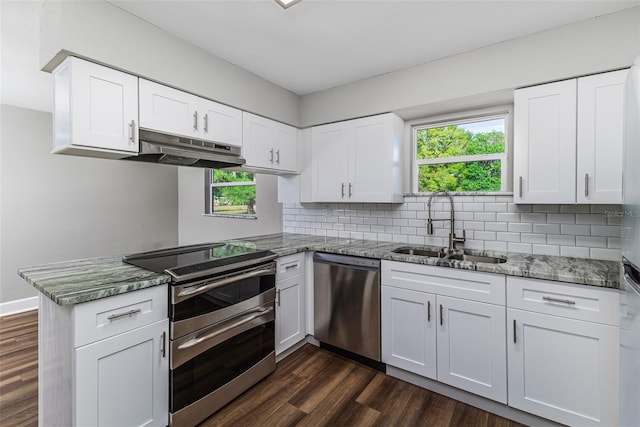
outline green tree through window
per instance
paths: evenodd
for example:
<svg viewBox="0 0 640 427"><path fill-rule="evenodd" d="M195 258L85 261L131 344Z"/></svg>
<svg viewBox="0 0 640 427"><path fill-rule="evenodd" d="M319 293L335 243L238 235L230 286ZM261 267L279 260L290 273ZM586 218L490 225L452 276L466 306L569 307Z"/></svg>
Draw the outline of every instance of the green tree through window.
<svg viewBox="0 0 640 427"><path fill-rule="evenodd" d="M241 171L231 171L219 169L210 170L209 180L210 178L209 189L210 193L209 204L209 213L227 215L243 215L256 216L256 191L255 174Z"/></svg>
<svg viewBox="0 0 640 427"><path fill-rule="evenodd" d="M429 192L444 190L456 192L465 191L499 191L503 189L504 173L503 167L506 166L505 141L505 127L506 117L502 116L468 122L418 127L414 128L416 147L416 179L418 192Z"/></svg>

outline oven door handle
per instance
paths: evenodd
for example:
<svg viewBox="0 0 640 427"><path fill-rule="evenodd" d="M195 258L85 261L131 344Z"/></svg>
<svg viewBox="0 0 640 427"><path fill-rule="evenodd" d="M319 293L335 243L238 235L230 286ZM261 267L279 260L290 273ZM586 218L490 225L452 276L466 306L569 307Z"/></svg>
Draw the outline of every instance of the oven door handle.
<svg viewBox="0 0 640 427"><path fill-rule="evenodd" d="M209 283L199 286L184 288L178 292L175 303L196 295L207 292L213 289L238 281L254 277L276 273L273 265L270 265L268 268L251 271Z"/></svg>
<svg viewBox="0 0 640 427"><path fill-rule="evenodd" d="M199 344L202 342L215 337L264 315L274 310L273 306L266 308L261 308L253 310L245 315L239 320L223 328L202 336L200 337L195 337L177 347L178 350L184 350Z"/></svg>

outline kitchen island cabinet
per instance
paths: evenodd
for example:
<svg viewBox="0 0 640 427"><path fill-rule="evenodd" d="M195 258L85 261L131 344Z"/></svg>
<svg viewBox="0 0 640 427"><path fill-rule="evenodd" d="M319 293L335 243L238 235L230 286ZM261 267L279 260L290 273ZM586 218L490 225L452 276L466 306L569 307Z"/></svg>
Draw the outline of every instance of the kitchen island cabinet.
<svg viewBox="0 0 640 427"><path fill-rule="evenodd" d="M75 305L59 306L46 296L40 294L39 330L39 425L43 427L52 425L69 426L166 426L168 422L169 361L168 346L167 285L162 285Z"/></svg>

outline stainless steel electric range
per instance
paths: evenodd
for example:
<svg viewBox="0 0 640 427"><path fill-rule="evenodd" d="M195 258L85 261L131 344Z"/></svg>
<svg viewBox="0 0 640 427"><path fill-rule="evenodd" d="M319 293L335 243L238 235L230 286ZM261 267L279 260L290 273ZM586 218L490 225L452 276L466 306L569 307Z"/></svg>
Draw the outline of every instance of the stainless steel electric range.
<svg viewBox="0 0 640 427"><path fill-rule="evenodd" d="M274 331L275 309L275 253L240 245L226 244L205 244L172 248L124 256L123 261L154 272L169 274L172 278L169 297L170 335L170 424L177 426L195 426L250 387L275 370L275 340Z"/></svg>

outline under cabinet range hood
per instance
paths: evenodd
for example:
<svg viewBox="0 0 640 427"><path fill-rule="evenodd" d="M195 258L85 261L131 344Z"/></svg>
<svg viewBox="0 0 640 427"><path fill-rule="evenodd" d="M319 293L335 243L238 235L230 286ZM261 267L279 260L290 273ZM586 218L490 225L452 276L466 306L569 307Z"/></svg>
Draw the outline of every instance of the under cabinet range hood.
<svg viewBox="0 0 640 427"><path fill-rule="evenodd" d="M123 159L171 165L218 169L240 167L246 163L245 159L241 157L241 147L233 146L167 134L140 128L139 133L139 151L138 155L127 157Z"/></svg>

